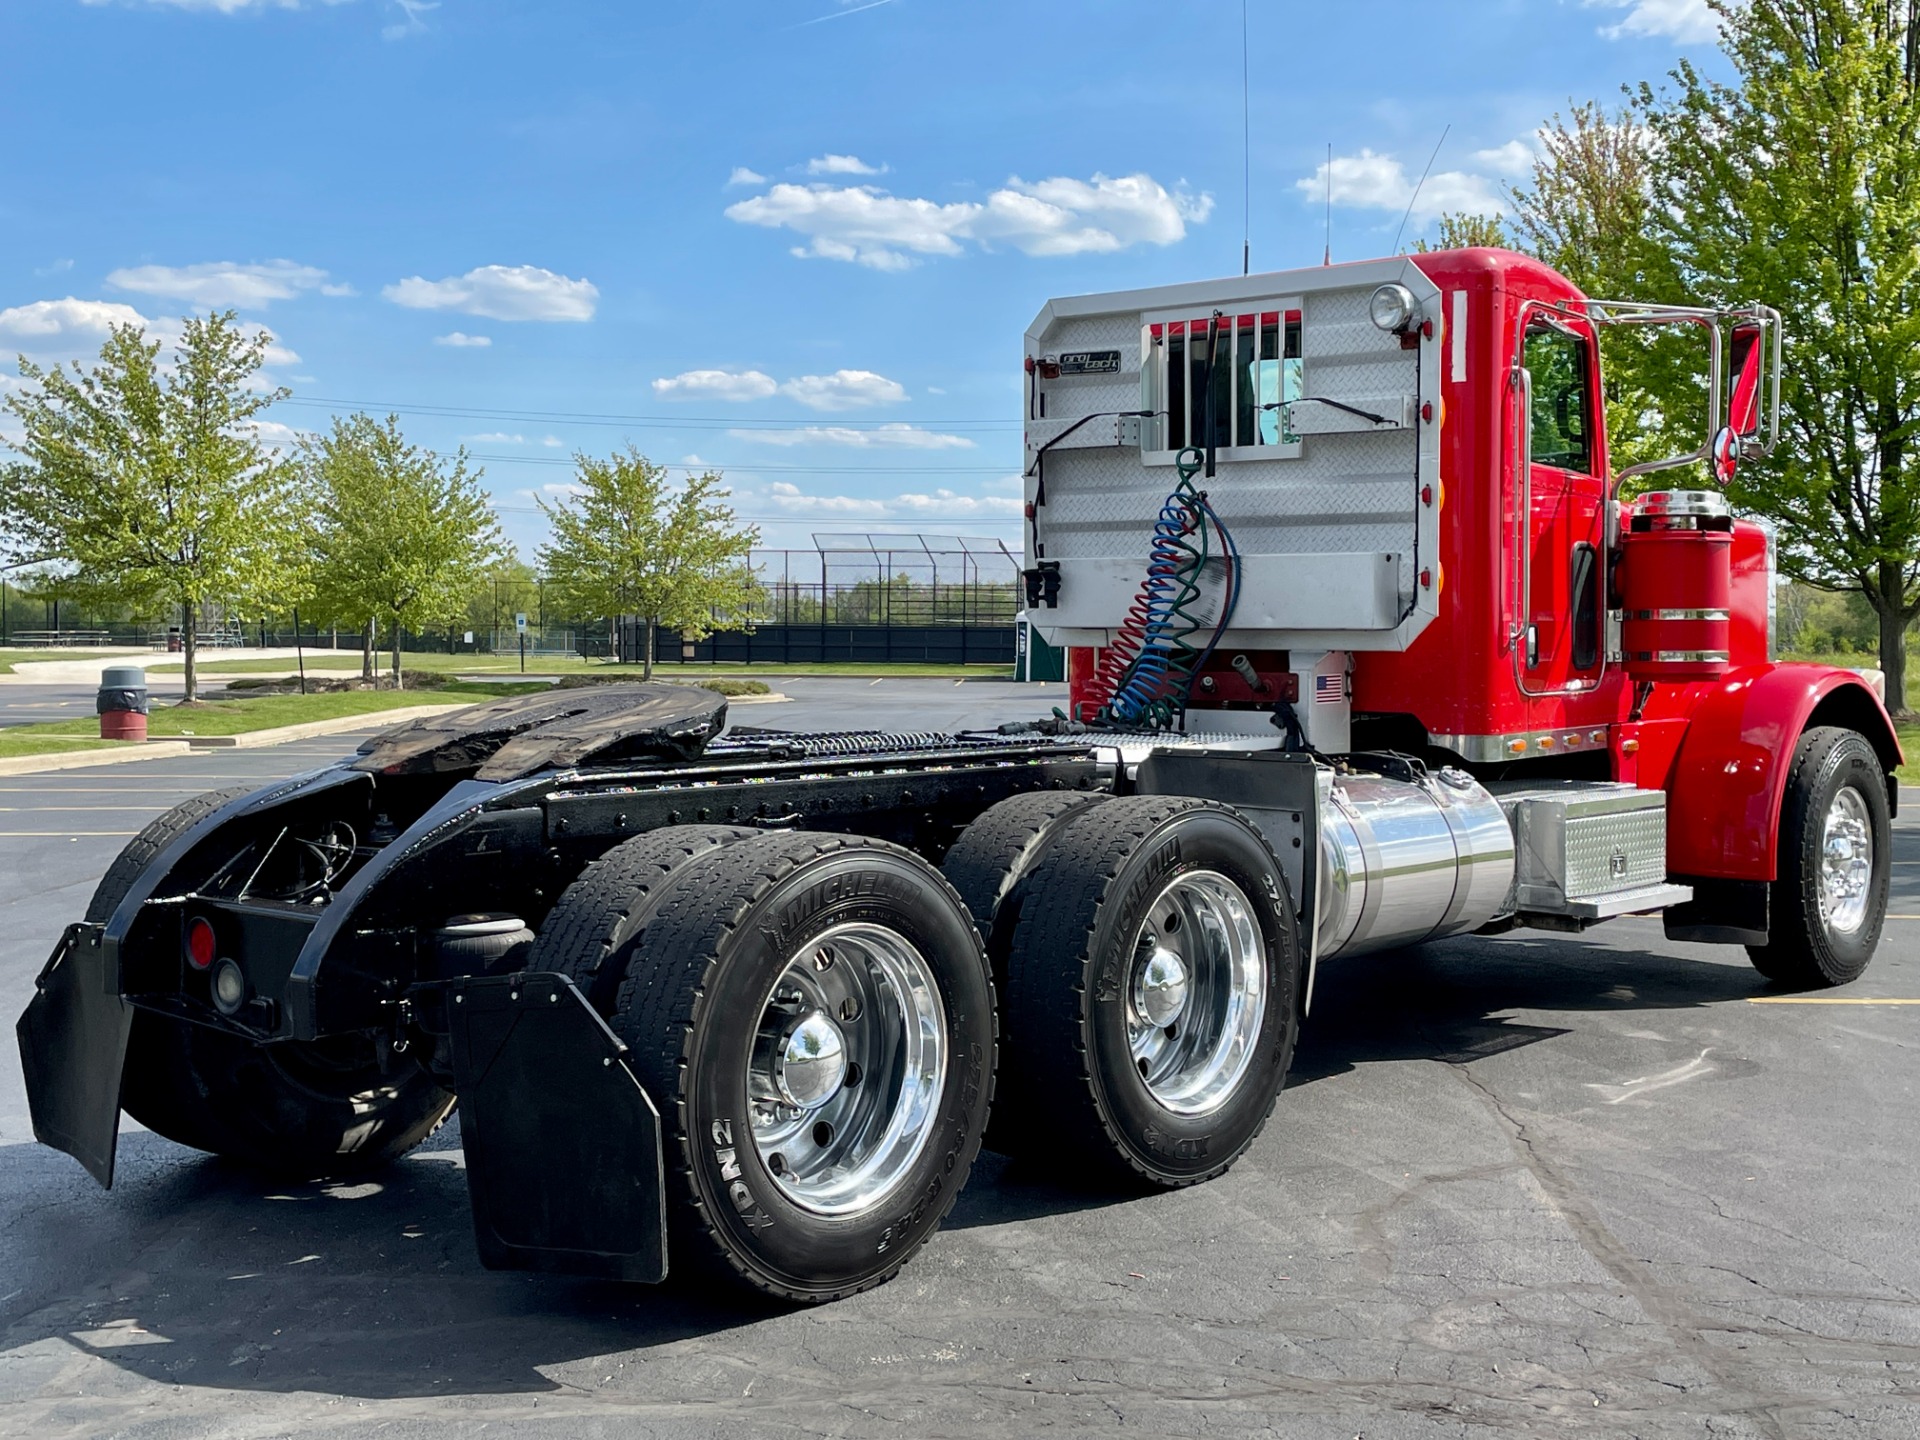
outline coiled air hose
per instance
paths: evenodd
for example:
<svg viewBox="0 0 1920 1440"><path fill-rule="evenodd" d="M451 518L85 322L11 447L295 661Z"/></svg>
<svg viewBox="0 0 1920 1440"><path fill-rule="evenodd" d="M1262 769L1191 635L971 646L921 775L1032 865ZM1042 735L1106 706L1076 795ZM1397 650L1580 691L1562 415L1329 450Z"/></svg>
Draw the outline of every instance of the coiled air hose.
<svg viewBox="0 0 1920 1440"><path fill-rule="evenodd" d="M1176 459L1179 481L1164 503L1156 520L1146 575L1113 641L1106 647L1088 693L1077 708L1076 719L1092 725L1131 728L1170 728L1183 717L1198 670L1212 653L1231 618L1239 594L1238 550L1206 498L1193 483L1206 461L1202 450L1189 446ZM1228 567L1227 590L1206 644L1194 645L1193 638L1209 627L1198 607L1203 595L1200 580L1211 556L1210 531L1219 535L1219 556Z"/></svg>

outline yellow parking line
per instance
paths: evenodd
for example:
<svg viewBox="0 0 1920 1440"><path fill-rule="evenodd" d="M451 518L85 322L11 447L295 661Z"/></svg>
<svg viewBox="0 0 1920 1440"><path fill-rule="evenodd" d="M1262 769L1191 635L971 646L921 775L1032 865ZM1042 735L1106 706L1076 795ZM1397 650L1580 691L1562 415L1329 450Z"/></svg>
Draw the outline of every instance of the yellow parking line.
<svg viewBox="0 0 1920 1440"><path fill-rule="evenodd" d="M1748 997L1748 1003L1763 1004L1850 1005L1873 1006L1901 1006L1920 1005L1920 998L1843 997L1771 996Z"/></svg>

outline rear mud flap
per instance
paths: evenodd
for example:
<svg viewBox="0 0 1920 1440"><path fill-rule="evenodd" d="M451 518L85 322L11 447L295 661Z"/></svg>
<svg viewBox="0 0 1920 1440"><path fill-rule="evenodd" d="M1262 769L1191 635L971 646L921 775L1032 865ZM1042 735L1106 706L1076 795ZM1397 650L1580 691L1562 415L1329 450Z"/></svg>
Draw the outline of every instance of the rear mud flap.
<svg viewBox="0 0 1920 1440"><path fill-rule="evenodd" d="M661 1127L657 1109L623 1059L626 1049L568 979L555 973L524 974L448 981L445 997L476 1239L482 1263L491 1269L529 1270L655 1283L667 1274Z"/></svg>
<svg viewBox="0 0 1920 1440"><path fill-rule="evenodd" d="M111 1187L114 1172L123 1068L133 1012L109 980L101 926L70 925L37 979L35 993L16 1027L33 1130L38 1141L76 1157L103 1187Z"/></svg>

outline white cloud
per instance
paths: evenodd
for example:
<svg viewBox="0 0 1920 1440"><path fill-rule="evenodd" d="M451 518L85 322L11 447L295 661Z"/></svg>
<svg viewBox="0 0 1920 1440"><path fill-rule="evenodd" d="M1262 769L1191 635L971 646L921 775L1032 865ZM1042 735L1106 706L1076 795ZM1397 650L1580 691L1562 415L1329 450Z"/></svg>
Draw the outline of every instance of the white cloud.
<svg viewBox="0 0 1920 1440"><path fill-rule="evenodd" d="M68 351L78 346L96 350L114 324L147 327L147 319L131 306L115 302L93 301L69 297L59 300L42 300L0 311L0 340L11 348L37 354Z"/></svg>
<svg viewBox="0 0 1920 1440"><path fill-rule="evenodd" d="M491 337L483 335L472 335L456 330L444 335L434 337L433 343L437 345L458 348L486 348L492 345Z"/></svg>
<svg viewBox="0 0 1920 1440"><path fill-rule="evenodd" d="M1096 173L1089 181L1058 177L1029 184L1015 176L982 203L967 201L942 204L928 199L898 197L878 187L782 184L728 207L724 214L739 223L793 230L807 239L791 252L800 257L849 261L884 270L900 270L917 263L915 257L961 255L966 241L990 249L1002 243L1031 255L1054 256L1117 251L1139 243L1169 245L1185 237L1187 225L1204 222L1213 208L1211 195L1171 191L1143 173L1115 178Z"/></svg>
<svg viewBox="0 0 1920 1440"><path fill-rule="evenodd" d="M277 421L252 419L237 427L241 433L250 434L264 444L277 451L290 452L297 447L301 439L312 432L303 430Z"/></svg>
<svg viewBox="0 0 1920 1440"><path fill-rule="evenodd" d="M1706 0L1583 0L1588 8L1626 9L1627 13L1616 23L1601 27L1598 33L1609 39L1634 38L1667 38L1683 44L1717 41L1719 34L1720 19L1709 7Z"/></svg>
<svg viewBox="0 0 1920 1440"><path fill-rule="evenodd" d="M255 264L212 262L176 267L148 265L112 270L105 282L114 289L163 297L211 308L257 309L313 289L331 295L352 294L351 287L328 284L328 271L282 259Z"/></svg>
<svg viewBox="0 0 1920 1440"><path fill-rule="evenodd" d="M401 19L383 27L381 32L383 39L393 41L426 31L427 26L420 16L440 8L440 0L390 0L391 4L401 12ZM329 4L338 0L328 0Z"/></svg>
<svg viewBox="0 0 1920 1440"><path fill-rule="evenodd" d="M37 268L32 272L36 277L45 278L70 271L73 267L75 262L70 258L62 258L54 261L46 267Z"/></svg>
<svg viewBox="0 0 1920 1440"><path fill-rule="evenodd" d="M505 321L587 321L593 317L600 294L589 280L572 278L535 266L487 265L473 269L464 275L433 281L415 275L383 288L382 295L391 302L415 309L448 309Z"/></svg>
<svg viewBox="0 0 1920 1440"><path fill-rule="evenodd" d="M899 403L909 398L905 389L896 381L872 371L841 369L829 375L809 375L796 377L779 386L781 393L813 409L824 411L844 411L876 405Z"/></svg>
<svg viewBox="0 0 1920 1440"><path fill-rule="evenodd" d="M150 318L124 303L81 299L70 296L60 300L42 300L0 311L0 355L25 354L43 365L71 361L90 366L97 363L100 348L114 325L133 325L143 330L146 341L161 345L160 367L171 373L174 352L184 336L184 321L175 315ZM263 360L266 366L299 365L300 355L282 342L277 333L265 325L242 325L242 335L265 337ZM274 388L280 380L265 368L254 375L251 385L262 390Z"/></svg>
<svg viewBox="0 0 1920 1440"><path fill-rule="evenodd" d="M656 395L667 400L711 400L734 403L765 399L776 393L779 387L773 378L757 370L731 371L712 369L700 369L653 380L650 385Z"/></svg>
<svg viewBox="0 0 1920 1440"><path fill-rule="evenodd" d="M929 431L906 423L890 423L866 429L838 426L806 426L780 430L729 430L730 437L747 443L785 447L815 444L862 448L972 449L976 442L963 436Z"/></svg>
<svg viewBox="0 0 1920 1440"><path fill-rule="evenodd" d="M545 447L550 448L563 448L565 443L562 439L553 435L548 435L542 438L541 444Z"/></svg>
<svg viewBox="0 0 1920 1440"><path fill-rule="evenodd" d="M1493 183L1484 176L1457 171L1429 173L1415 200L1415 181L1397 158L1363 148L1356 156L1335 156L1331 163L1331 199L1339 205L1404 213L1411 202L1414 221L1427 221L1443 213L1500 214L1505 203ZM1312 200L1328 194L1329 166L1323 162L1312 176L1296 180L1296 188Z"/></svg>
<svg viewBox="0 0 1920 1440"><path fill-rule="evenodd" d="M1516 139L1499 146L1474 152L1471 158L1479 165L1499 175L1524 175L1530 173L1538 155L1535 146L1525 141Z"/></svg>
<svg viewBox="0 0 1920 1440"><path fill-rule="evenodd" d="M766 177L745 166L735 166L726 182L728 186L757 185L766 183Z"/></svg>
<svg viewBox="0 0 1920 1440"><path fill-rule="evenodd" d="M211 11L223 14L233 14L251 10L282 9L301 9L301 0L145 0L148 5L195 11ZM115 0L82 0L83 4L99 6L115 3ZM326 0L326 3L339 3L339 0Z"/></svg>
<svg viewBox="0 0 1920 1440"><path fill-rule="evenodd" d="M268 343L263 353L265 363L271 365L294 365L301 363L301 357L291 349L281 344L276 333L269 328L262 326L255 332L266 337Z"/></svg>
<svg viewBox="0 0 1920 1440"><path fill-rule="evenodd" d="M949 518L1013 519L1021 514L1022 502L1017 497L964 495L941 487L929 493L905 493L890 497L872 497L808 494L789 482L775 480L755 499L795 518L816 517L843 519L910 519L933 515Z"/></svg>
<svg viewBox="0 0 1920 1440"><path fill-rule="evenodd" d="M467 443L482 444L525 444L525 435L503 432L486 432L463 437Z"/></svg>
<svg viewBox="0 0 1920 1440"><path fill-rule="evenodd" d="M807 161L806 170L809 175L850 175L871 176L884 173L888 166L875 167L864 162L856 156L830 153Z"/></svg>

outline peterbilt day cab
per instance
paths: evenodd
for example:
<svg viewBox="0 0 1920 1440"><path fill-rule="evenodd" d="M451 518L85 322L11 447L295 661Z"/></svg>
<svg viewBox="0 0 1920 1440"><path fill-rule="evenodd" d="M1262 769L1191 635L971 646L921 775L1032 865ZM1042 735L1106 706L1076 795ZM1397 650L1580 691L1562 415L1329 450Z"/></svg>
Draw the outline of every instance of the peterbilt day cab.
<svg viewBox="0 0 1920 1440"><path fill-rule="evenodd" d="M485 1264L646 1280L692 1265L794 1301L823 1301L888 1279L940 1223L983 1142L1143 1188L1191 1185L1226 1170L1269 1120L1322 965L1452 935L1660 913L1670 936L1743 945L1765 977L1803 988L1852 980L1871 960L1885 912L1898 744L1880 697L1853 672L1770 661L1768 535L1731 513L1718 484L1779 439L1780 318L1762 305L1696 310L1591 300L1539 263L1499 250L1466 250L1050 301L1026 334L1026 574L1030 622L1070 653L1070 705L992 734L730 731L722 698L689 688L619 684L499 702L386 732L344 763L257 791L207 795L157 820L128 846L46 965L18 1029L36 1133L111 1184L121 1111L177 1142L299 1176L364 1170L402 1155L458 1107L479 1251ZM1684 326L1703 358L1699 447L1623 471L1609 465L1598 336L1612 325Z"/></svg>

